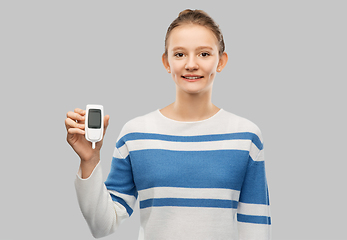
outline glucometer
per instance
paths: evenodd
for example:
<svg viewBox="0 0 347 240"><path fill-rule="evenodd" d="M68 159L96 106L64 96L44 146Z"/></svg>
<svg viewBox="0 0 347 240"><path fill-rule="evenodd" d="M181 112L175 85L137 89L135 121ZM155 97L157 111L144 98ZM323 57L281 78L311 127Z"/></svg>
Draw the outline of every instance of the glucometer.
<svg viewBox="0 0 347 240"><path fill-rule="evenodd" d="M95 149L95 143L101 141L103 137L104 125L104 119L103 106L101 105L88 104L86 107L85 129L85 137L88 141L92 142L92 148Z"/></svg>

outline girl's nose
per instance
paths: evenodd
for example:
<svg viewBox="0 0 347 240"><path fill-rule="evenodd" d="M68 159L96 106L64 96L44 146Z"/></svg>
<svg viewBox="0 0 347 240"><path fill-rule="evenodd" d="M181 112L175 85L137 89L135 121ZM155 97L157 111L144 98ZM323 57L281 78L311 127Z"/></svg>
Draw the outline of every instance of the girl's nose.
<svg viewBox="0 0 347 240"><path fill-rule="evenodd" d="M199 67L195 58L196 57L189 57L187 60L185 67L186 70L191 71L197 70Z"/></svg>

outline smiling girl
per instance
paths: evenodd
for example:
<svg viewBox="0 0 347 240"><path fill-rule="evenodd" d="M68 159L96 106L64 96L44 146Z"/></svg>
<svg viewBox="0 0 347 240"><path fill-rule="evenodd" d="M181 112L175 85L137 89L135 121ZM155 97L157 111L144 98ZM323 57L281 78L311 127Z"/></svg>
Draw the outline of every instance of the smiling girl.
<svg viewBox="0 0 347 240"><path fill-rule="evenodd" d="M81 163L75 184L80 207L94 237L101 237L111 234L121 222L132 214L136 200L139 199L141 220L139 239L158 239L162 240L177 239L213 239L266 240L270 239L270 226L269 203L264 161L262 137L259 128L251 122L217 107L211 103L212 88L217 72L221 72L227 63L228 57L224 50L224 39L218 26L205 12L198 10L184 10L169 26L165 41L165 52L162 57L163 65L171 75L176 85L176 101L164 108L134 119L125 124L116 143L110 173L104 184L100 161L101 141L94 151L84 137L84 127L85 111L80 109L67 113L66 125L68 142L80 157ZM109 121L109 116L105 116L105 132Z"/></svg>

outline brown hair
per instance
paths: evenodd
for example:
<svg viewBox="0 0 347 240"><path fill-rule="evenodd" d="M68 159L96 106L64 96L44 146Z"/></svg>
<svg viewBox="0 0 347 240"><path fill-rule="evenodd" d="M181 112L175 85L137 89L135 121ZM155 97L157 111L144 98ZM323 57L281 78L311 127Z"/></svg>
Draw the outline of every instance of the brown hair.
<svg viewBox="0 0 347 240"><path fill-rule="evenodd" d="M177 27L181 26L184 24L195 24L200 25L206 27L211 30L216 37L218 41L219 45L219 56L223 56L222 55L225 50L225 46L223 36L218 24L205 12L201 10L193 10L187 9L181 12L180 12L178 17L173 21L167 30L165 41L165 55L168 56L168 39L172 30Z"/></svg>

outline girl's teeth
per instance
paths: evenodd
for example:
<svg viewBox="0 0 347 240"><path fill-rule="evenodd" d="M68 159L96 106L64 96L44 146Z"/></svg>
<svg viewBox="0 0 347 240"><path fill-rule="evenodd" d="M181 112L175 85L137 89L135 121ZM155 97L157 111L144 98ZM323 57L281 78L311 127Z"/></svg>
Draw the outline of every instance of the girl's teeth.
<svg viewBox="0 0 347 240"><path fill-rule="evenodd" d="M197 79L201 77L185 77L185 78L193 80L193 79Z"/></svg>

